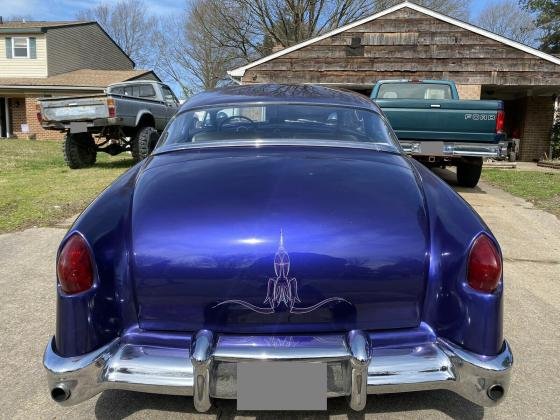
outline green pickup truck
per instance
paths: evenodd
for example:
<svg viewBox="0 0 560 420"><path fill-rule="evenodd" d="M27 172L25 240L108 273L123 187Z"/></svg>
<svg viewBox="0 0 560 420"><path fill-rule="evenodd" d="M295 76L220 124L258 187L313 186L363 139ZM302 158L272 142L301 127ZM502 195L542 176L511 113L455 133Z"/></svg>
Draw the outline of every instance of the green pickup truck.
<svg viewBox="0 0 560 420"><path fill-rule="evenodd" d="M456 166L459 186L475 187L480 177L483 157L501 158L506 152L507 147L504 129L505 116L503 102L494 100L460 100L455 84L451 81L435 80L386 80L377 82L373 89L371 97L383 110L396 133L404 151L428 166L433 167Z"/></svg>

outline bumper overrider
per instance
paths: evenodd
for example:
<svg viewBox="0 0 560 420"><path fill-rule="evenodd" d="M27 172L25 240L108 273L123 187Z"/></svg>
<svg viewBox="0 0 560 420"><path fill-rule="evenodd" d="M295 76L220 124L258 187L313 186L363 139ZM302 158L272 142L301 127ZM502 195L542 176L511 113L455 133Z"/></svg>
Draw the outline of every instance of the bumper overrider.
<svg viewBox="0 0 560 420"><path fill-rule="evenodd" d="M175 348L129 343L119 338L93 352L75 357L62 357L57 355L52 338L46 349L43 362L47 371L49 388L53 399L63 405L74 405L90 398L107 389L117 389L164 394L193 396L195 409L202 412L209 410L212 404L212 398L236 399L237 395L236 386L236 365L241 362L262 361L292 361L327 364L327 397L347 396L351 409L362 410L366 404L367 394L378 394L440 389L450 390L481 406L494 406L502 400L509 386L513 357L508 344L505 340L501 352L495 356L483 356L472 353L442 339L420 345L388 347L375 347L365 332L356 330L343 334L280 336L219 335L207 330L201 330L192 339L189 348Z"/></svg>

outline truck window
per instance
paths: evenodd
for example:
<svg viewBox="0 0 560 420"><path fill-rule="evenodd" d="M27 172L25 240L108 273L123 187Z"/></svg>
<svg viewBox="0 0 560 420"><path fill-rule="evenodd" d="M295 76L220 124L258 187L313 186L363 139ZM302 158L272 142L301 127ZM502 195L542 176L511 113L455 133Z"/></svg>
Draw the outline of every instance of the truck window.
<svg viewBox="0 0 560 420"><path fill-rule="evenodd" d="M124 93L124 88L122 87L113 87L115 88L111 88L110 93L119 95L123 95Z"/></svg>
<svg viewBox="0 0 560 420"><path fill-rule="evenodd" d="M140 85L139 88L139 97L146 98L155 98L156 94L154 89L152 85Z"/></svg>
<svg viewBox="0 0 560 420"><path fill-rule="evenodd" d="M380 87L377 96L378 99L410 99L433 100L443 100L452 98L450 86L445 84L426 83L405 82L401 83L383 83Z"/></svg>
<svg viewBox="0 0 560 420"><path fill-rule="evenodd" d="M165 102L173 102L178 105L178 101L171 89L167 86L162 84L161 88L162 94Z"/></svg>

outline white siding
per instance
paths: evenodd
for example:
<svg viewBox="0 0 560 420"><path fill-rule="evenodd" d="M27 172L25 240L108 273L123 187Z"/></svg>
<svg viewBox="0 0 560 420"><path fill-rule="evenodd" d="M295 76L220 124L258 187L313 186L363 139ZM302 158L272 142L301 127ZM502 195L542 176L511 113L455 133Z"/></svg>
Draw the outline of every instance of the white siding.
<svg viewBox="0 0 560 420"><path fill-rule="evenodd" d="M47 77L47 63L46 40L45 34L32 34L28 35L22 34L6 35L2 34L0 37L0 78L4 77L8 77L12 78L17 77ZM33 59L27 58L6 58L6 47L5 38L14 36L35 37L36 39L36 54L37 58Z"/></svg>

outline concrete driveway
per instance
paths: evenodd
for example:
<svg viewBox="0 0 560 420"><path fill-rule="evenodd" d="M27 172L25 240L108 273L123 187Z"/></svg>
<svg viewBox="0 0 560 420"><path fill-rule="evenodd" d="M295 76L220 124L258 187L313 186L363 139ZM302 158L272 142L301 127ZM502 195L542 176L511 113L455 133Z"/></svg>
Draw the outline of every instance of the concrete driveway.
<svg viewBox="0 0 560 420"><path fill-rule="evenodd" d="M458 191L479 212L502 244L505 260L505 333L514 351L515 367L509 396L499 407L483 409L447 391L373 396L369 396L366 410L361 413L350 412L344 399L329 400L327 413L290 413L282 417L277 413L245 413L236 416L234 401L218 401L215 408L206 415L196 414L191 398L153 395L120 391L107 391L95 398L75 407L61 408L51 401L46 386L45 376L41 363L43 349L55 328L54 260L57 246L65 231L51 228L32 229L16 233L0 235L0 349L2 353L2 384L0 417L30 419L57 418L238 418L355 418L457 418L461 419L496 418L558 418L560 411L560 366L558 350L560 346L560 221L552 215L533 208L531 204L483 184L477 189Z"/></svg>

